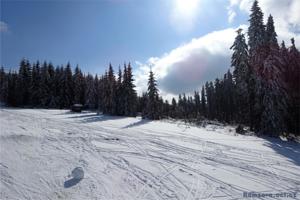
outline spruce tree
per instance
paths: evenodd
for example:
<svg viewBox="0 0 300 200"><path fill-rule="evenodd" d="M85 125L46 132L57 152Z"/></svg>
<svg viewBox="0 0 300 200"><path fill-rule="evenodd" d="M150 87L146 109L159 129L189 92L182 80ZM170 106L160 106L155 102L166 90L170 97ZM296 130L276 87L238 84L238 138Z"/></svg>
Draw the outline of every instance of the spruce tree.
<svg viewBox="0 0 300 200"><path fill-rule="evenodd" d="M264 96L262 88L263 88L263 76L262 74L263 70L264 62L269 52L269 48L267 44L267 40L265 26L263 20L263 13L258 5L258 1L255 0L251 9L250 20L249 19L250 24L248 30L249 59L250 73L248 90L249 88L250 125L250 128L255 131L259 131L260 127L260 121L263 108L262 107L263 96Z"/></svg>
<svg viewBox="0 0 300 200"><path fill-rule="evenodd" d="M237 32L238 34L235 39L234 43L231 48L233 52L231 60L231 66L234 68L233 75L236 87L236 97L235 97L237 104L237 113L236 117L238 122L243 123L245 123L249 121L250 111L250 107L249 103L250 103L249 95L250 91L249 92L250 77L254 75L250 74L252 72L249 67L248 58L249 60L248 53L248 47L246 43L244 34L241 33L241 29L240 28Z"/></svg>
<svg viewBox="0 0 300 200"><path fill-rule="evenodd" d="M250 55L251 57L253 53L258 50L264 45L265 41L265 34L266 36L265 30L265 26L263 20L263 13L260 8L257 0L255 0L253 3L251 10L250 18L249 20L250 24L248 30L248 40Z"/></svg>
<svg viewBox="0 0 300 200"><path fill-rule="evenodd" d="M121 69L119 65L118 80L117 78L116 91L116 98L117 110L117 115L121 115L120 116L124 115L124 96L126 95L124 90L123 81L123 74ZM124 74L125 72L126 65L125 63L124 70Z"/></svg>
<svg viewBox="0 0 300 200"><path fill-rule="evenodd" d="M41 84L40 86L41 82L40 65L38 60L34 65L33 63L32 72L32 78L30 90L31 92L31 102L34 107L39 106L40 106L41 102L41 89L40 91Z"/></svg>
<svg viewBox="0 0 300 200"><path fill-rule="evenodd" d="M85 93L85 97L86 103L85 101L86 106L90 109L95 109L96 105L96 101L95 96L96 91L95 87L94 80L93 76L90 74L88 74L85 78L86 88Z"/></svg>
<svg viewBox="0 0 300 200"><path fill-rule="evenodd" d="M132 67L131 67L130 63L129 63L126 71L124 71L125 75L124 76L123 86L124 98L124 114L127 116L136 116L136 110L137 94L134 88L135 86L133 83Z"/></svg>
<svg viewBox="0 0 300 200"><path fill-rule="evenodd" d="M201 93L201 111L203 116L206 117L207 116L206 113L206 103L205 92L205 88L206 87L202 86Z"/></svg>
<svg viewBox="0 0 300 200"><path fill-rule="evenodd" d="M8 98L7 100L8 94L8 78L7 73L6 75L3 65L0 69L0 104L4 103L7 104Z"/></svg>
<svg viewBox="0 0 300 200"><path fill-rule="evenodd" d="M173 118L177 118L177 111L176 113L177 109L177 103L175 99L176 98L172 98L172 102L170 116Z"/></svg>
<svg viewBox="0 0 300 200"><path fill-rule="evenodd" d="M159 99L157 85L156 81L154 77L154 73L150 70L148 82L148 88L147 97L148 95L147 104L147 110L146 115L148 119L156 120L160 119L159 110Z"/></svg>
<svg viewBox="0 0 300 200"><path fill-rule="evenodd" d="M195 110L194 108L195 116L196 118L200 116L201 110L201 104L199 92L195 91L194 94Z"/></svg>
<svg viewBox="0 0 300 200"><path fill-rule="evenodd" d="M269 15L266 27L266 41L268 44L269 45L273 45L277 48L279 48L277 38L277 33L275 31L274 23L272 15Z"/></svg>
<svg viewBox="0 0 300 200"><path fill-rule="evenodd" d="M295 133L298 134L300 133L300 86L299 82L300 78L300 53L298 49L296 47L294 38L292 38L291 41L292 45L288 50L288 64L286 73L287 81L287 85L289 96L290 102L289 107L290 117L289 122L290 126L290 130Z"/></svg>
<svg viewBox="0 0 300 200"><path fill-rule="evenodd" d="M261 117L260 131L264 134L273 136L277 136L281 133L286 129L285 117L287 116L288 101L288 97L284 87L283 75L280 69L282 68L283 62L280 56L279 49L275 48L272 44L270 47L270 53L264 63L264 67L263 74L264 77L263 82L263 92L264 94L262 104L263 109Z"/></svg>
<svg viewBox="0 0 300 200"><path fill-rule="evenodd" d="M63 80L64 90L64 95L63 95L65 98L65 107L68 108L74 103L74 86L72 70L70 64L71 63L68 63L65 68L64 76Z"/></svg>
<svg viewBox="0 0 300 200"><path fill-rule="evenodd" d="M18 101L20 106L28 106L30 102L30 92L31 74L31 67L29 61L25 59L22 59L20 63L20 65L18 77L18 92L19 96Z"/></svg>

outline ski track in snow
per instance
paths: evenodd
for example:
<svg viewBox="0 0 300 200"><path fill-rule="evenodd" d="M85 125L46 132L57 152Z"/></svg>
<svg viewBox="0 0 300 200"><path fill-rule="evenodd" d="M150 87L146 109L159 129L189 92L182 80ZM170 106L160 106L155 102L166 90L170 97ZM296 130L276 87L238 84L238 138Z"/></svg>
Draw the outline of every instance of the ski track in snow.
<svg viewBox="0 0 300 200"><path fill-rule="evenodd" d="M225 127L209 126L205 128L199 128L182 124L163 121L154 122L135 118L127 118L103 116L88 112L77 114L64 110L24 109L10 109L2 108L0 112L0 185L0 199L101 199L105 200L174 199L182 200L211 199L243 199L243 193L252 191L269 193L288 192L298 192L296 199L300 199L300 145L295 143L285 143L275 139L268 140L252 136L245 136L235 135L232 127ZM64 188L64 183L70 179L72 170L77 167L81 167L84 172L84 178L68 188ZM287 156L279 152L291 152Z"/></svg>

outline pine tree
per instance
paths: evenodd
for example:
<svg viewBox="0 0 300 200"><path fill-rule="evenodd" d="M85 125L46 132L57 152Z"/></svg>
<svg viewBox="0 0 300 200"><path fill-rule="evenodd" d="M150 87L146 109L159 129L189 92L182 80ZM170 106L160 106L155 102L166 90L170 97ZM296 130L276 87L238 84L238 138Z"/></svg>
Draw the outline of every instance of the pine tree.
<svg viewBox="0 0 300 200"><path fill-rule="evenodd" d="M250 19L249 21L250 23L248 30L248 42L250 54L251 57L253 55L254 51L259 51L260 48L264 45L265 41L265 26L263 20L263 13L260 8L257 0L255 0L253 3L251 10Z"/></svg>
<svg viewBox="0 0 300 200"><path fill-rule="evenodd" d="M78 65L77 65L75 69L73 77L74 85L74 103L76 103L84 105L84 89L85 85L84 81L84 77Z"/></svg>
<svg viewBox="0 0 300 200"><path fill-rule="evenodd" d="M117 115L123 116L125 112L124 109L124 99L125 93L123 89L123 74L121 69L119 65L118 80L117 78L116 89L116 97L117 111ZM126 65L125 63L124 70L124 74L125 72Z"/></svg>
<svg viewBox="0 0 300 200"><path fill-rule="evenodd" d="M41 68L41 77L40 88L41 102L41 106L44 107L48 107L49 103L50 86L49 88L50 77L48 69L48 63L46 62L44 62Z"/></svg>
<svg viewBox="0 0 300 200"><path fill-rule="evenodd" d="M41 96L40 91L41 93L40 86L41 82L40 65L38 60L34 65L33 63L32 72L32 80L30 85L31 85L30 89L31 93L31 102L33 106L40 106L41 102Z"/></svg>
<svg viewBox="0 0 300 200"><path fill-rule="evenodd" d="M56 107L58 102L55 96L56 87L55 82L55 71L54 67L51 62L50 62L47 67L48 72L49 76L48 78L49 78L47 82L49 90L48 89L47 99L48 97L47 103L48 101L48 105L50 108L54 108Z"/></svg>
<svg viewBox="0 0 300 200"><path fill-rule="evenodd" d="M286 66L286 70L287 88L289 96L290 101L289 108L290 118L288 119L289 123L290 130L298 135L300 131L300 86L299 82L300 78L300 53L298 49L296 47L294 38L292 38L291 41L292 45L288 50L288 65Z"/></svg>
<svg viewBox="0 0 300 200"><path fill-rule="evenodd" d="M65 107L68 108L74 103L74 86L72 70L70 64L71 63L68 63L65 68L64 73L63 84L64 88L63 95L64 99Z"/></svg>
<svg viewBox="0 0 300 200"><path fill-rule="evenodd" d="M123 88L124 96L124 114L127 116L136 116L136 110L137 94L134 88L135 86L133 83L134 79L133 81L132 69L130 63L129 63L126 71L125 69L124 72Z"/></svg>
<svg viewBox="0 0 300 200"><path fill-rule="evenodd" d="M103 112L108 114L115 115L116 113L116 81L113 69L111 64L110 63L108 73L105 74L103 85L104 83L104 103Z"/></svg>
<svg viewBox="0 0 300 200"><path fill-rule="evenodd" d="M150 70L148 82L148 90L147 95L148 97L147 102L147 106L146 117L149 119L155 120L160 119L159 110L159 99L157 85L156 81L154 77L154 73Z"/></svg>
<svg viewBox="0 0 300 200"><path fill-rule="evenodd" d="M206 112L206 101L205 94L205 90L204 86L202 86L201 93L201 111L203 116L207 117Z"/></svg>
<svg viewBox="0 0 300 200"><path fill-rule="evenodd" d="M176 98L172 98L172 104L170 110L171 108L170 115L172 118L177 118L177 111L176 113L177 109L177 103L175 99Z"/></svg>
<svg viewBox="0 0 300 200"><path fill-rule="evenodd" d="M94 80L93 76L90 74L88 74L85 78L86 87L85 94L86 106L90 109L95 109L96 107L97 102L96 104L95 94L96 92L94 81Z"/></svg>
<svg viewBox="0 0 300 200"><path fill-rule="evenodd" d="M285 118L287 115L288 99L287 94L284 87L284 82L283 77L280 66L284 64L280 56L279 49L272 45L270 47L270 53L266 60L265 59L263 74L264 77L263 82L263 92L264 94L262 103L263 111L261 117L260 131L264 134L272 135L273 136L277 136L285 130L286 130Z"/></svg>
<svg viewBox="0 0 300 200"><path fill-rule="evenodd" d="M196 118L200 116L201 110L201 104L199 92L195 91L194 94L195 107L194 112L195 110L195 116Z"/></svg>
<svg viewBox="0 0 300 200"><path fill-rule="evenodd" d="M274 23L272 15L269 15L266 27L266 41L268 44L269 45L275 45L275 48L279 48L277 38L277 33L275 31Z"/></svg>
<svg viewBox="0 0 300 200"><path fill-rule="evenodd" d="M250 107L249 103L250 103L249 95L250 91L249 92L250 77L252 76L248 61L249 57L248 56L248 47L246 43L244 34L241 33L241 29L240 28L237 32L238 34L235 39L234 43L231 48L233 52L231 60L231 66L234 67L233 75L234 77L236 88L236 93L237 111L237 115L236 117L238 122L243 123L245 123L249 121L250 111Z"/></svg>
<svg viewBox="0 0 300 200"><path fill-rule="evenodd" d="M19 96L18 83L19 78L17 73L14 71L9 71L8 76L8 89L7 100L7 104L10 106L19 106L19 102L18 100Z"/></svg>
<svg viewBox="0 0 300 200"><path fill-rule="evenodd" d="M234 88L233 77L229 69L228 71L224 77L224 87L223 92L225 96L226 94L226 98L224 98L225 102L224 111L225 116L224 117L225 122L232 122L234 118L234 113L236 112L235 107L234 97L235 93L234 92Z"/></svg>
<svg viewBox="0 0 300 200"><path fill-rule="evenodd" d="M250 20L249 19L250 24L248 30L249 59L250 72L248 89L249 89L250 128L253 130L258 131L260 130L260 121L263 108L262 107L263 96L264 96L262 88L263 80L263 74L262 76L263 70L264 62L267 57L269 52L269 48L267 44L267 40L265 26L263 20L263 13L258 5L258 1L255 0L251 9Z"/></svg>
<svg viewBox="0 0 300 200"><path fill-rule="evenodd" d="M0 104L4 103L7 104L8 98L7 100L8 96L8 77L6 73L5 72L4 67L1 67L0 70Z"/></svg>
<svg viewBox="0 0 300 200"><path fill-rule="evenodd" d="M95 91L94 95L95 101L95 109L99 110L99 88L100 88L99 81L97 73L94 80L94 85Z"/></svg>
<svg viewBox="0 0 300 200"><path fill-rule="evenodd" d="M19 105L24 106L28 106L30 102L30 92L31 74L31 67L29 61L25 59L22 59L20 65L18 77L18 91L19 97L18 99Z"/></svg>

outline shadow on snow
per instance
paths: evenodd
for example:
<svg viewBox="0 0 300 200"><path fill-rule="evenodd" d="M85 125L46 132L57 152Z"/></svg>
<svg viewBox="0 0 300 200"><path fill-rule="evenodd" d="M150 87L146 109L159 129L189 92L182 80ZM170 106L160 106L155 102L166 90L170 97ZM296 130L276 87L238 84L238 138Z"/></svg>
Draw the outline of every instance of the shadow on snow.
<svg viewBox="0 0 300 200"><path fill-rule="evenodd" d="M285 157L291 161L295 164L299 166L300 166L300 144L296 142L290 142L292 141L287 142L276 138L263 138L265 139L269 142L265 144L265 145L271 148L277 153Z"/></svg>

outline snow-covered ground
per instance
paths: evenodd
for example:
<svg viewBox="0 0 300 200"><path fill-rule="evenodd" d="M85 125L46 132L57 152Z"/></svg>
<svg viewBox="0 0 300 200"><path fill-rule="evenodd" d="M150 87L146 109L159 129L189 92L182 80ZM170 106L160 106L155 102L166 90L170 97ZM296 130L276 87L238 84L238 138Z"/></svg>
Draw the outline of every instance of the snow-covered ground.
<svg viewBox="0 0 300 200"><path fill-rule="evenodd" d="M149 121L138 118L125 118L104 116L89 112L78 114L71 113L65 110L21 109L4 109L0 111L1 134L0 139L0 199L99 199L108 200L112 199L129 200L152 199L243 199L243 193L251 191L269 193L292 192L298 192L296 199L300 199L300 144L285 142L275 139L264 139L253 136L247 136L235 135L233 127L225 127L209 126L202 128L188 126L182 123L172 123L164 121ZM271 199L267 197L261 199Z"/></svg>

